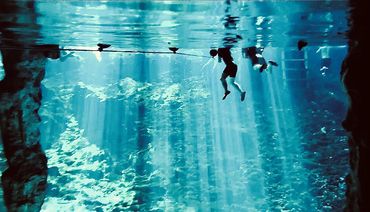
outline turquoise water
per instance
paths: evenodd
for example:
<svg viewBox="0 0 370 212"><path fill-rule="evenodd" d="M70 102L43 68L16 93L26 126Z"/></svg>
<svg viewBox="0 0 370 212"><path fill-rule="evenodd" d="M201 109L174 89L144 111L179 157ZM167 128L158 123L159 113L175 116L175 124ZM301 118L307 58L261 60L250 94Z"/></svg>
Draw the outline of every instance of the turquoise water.
<svg viewBox="0 0 370 212"><path fill-rule="evenodd" d="M48 1L37 1L38 21L42 34L39 43L56 43L68 48L82 49L93 48L99 42L110 43L112 50L168 51L169 46L180 46L179 52L198 56L189 56L178 54L135 54L111 52L74 52L72 56L63 60L49 60L46 66L46 76L42 83L43 101L40 109L42 144L48 158L49 173L47 195L42 211L338 211L344 207L345 177L348 171L346 134L340 124L345 114L348 101L339 80L340 64L347 50L344 34L346 27L346 3L338 1L262 2L238 1L130 1L126 2L62 1L55 4ZM219 79L225 65L207 56L210 48L231 44L234 61L238 66L237 81L247 93L246 101L241 102L238 92L234 88L225 100L221 100L224 92ZM261 73L252 69L250 60L242 57L241 49L253 45L265 46L264 58L278 62L279 66ZM310 44L300 52L296 50L296 41L306 39ZM26 34L28 30L26 26L19 31Z"/></svg>
<svg viewBox="0 0 370 212"><path fill-rule="evenodd" d="M337 78L340 59L344 56L346 49L341 47L332 47L330 51L333 57L338 59L325 74L320 71L320 64L314 64L322 58L313 47L306 50L309 64L307 81L302 80L284 79L282 68L275 68L270 72L260 73L251 69L249 60L239 57L234 58L239 67L237 80L247 92L246 102L241 102L235 89L226 100L222 101L223 89L218 79L225 65L214 60L189 58L185 56L103 53L100 63L94 53L79 54L81 62L74 58L64 62L52 61L47 66L47 75L44 81L44 103L41 112L43 119L43 140L51 169L49 194L44 205L44 209L53 208L55 204L69 210L80 208L89 211L101 208L106 211L117 210L142 210L197 211L220 210L224 211L309 210L338 210L343 206L345 185L343 180L347 170L347 146L345 133L339 126L345 110L345 99ZM267 48L264 53L282 64L280 57L282 49Z"/></svg>
<svg viewBox="0 0 370 212"><path fill-rule="evenodd" d="M237 43L237 47L246 47L260 43L264 46L272 46L276 47L295 46L297 39L308 38L311 45L345 45L345 38L344 34L347 28L346 13L346 1L255 1L215 0L157 1L141 0L119 1L78 1L80 0L54 2L46 0L38 0L35 4L35 14L25 14L24 20L16 20L23 23L15 26L15 31L26 40L38 30L41 34L38 40L39 44L53 43L65 46L74 46L85 47L94 46L99 42L112 44L114 48L126 49L166 49L169 41L172 45L182 48L195 49L222 46L224 38L234 38L237 34L244 38ZM29 26L29 19L35 19L38 26Z"/></svg>

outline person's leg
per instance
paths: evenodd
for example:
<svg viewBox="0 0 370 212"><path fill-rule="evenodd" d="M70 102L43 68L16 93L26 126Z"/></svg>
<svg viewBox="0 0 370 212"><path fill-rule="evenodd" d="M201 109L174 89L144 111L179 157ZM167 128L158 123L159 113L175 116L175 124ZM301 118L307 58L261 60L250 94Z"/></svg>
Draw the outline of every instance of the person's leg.
<svg viewBox="0 0 370 212"><path fill-rule="evenodd" d="M224 72L223 71L221 78L220 79L223 87L225 91L226 94L228 91L227 87L228 89L228 87L226 79L228 75Z"/></svg>
<svg viewBox="0 0 370 212"><path fill-rule="evenodd" d="M227 86L228 88L227 83L227 82L225 78L222 78L220 79L223 87L225 91L225 93L228 91Z"/></svg>
<svg viewBox="0 0 370 212"><path fill-rule="evenodd" d="M230 82L233 87L240 92L241 96L241 101L244 101L246 93L246 91L243 91L243 90L240 85L236 82L235 81L235 77L230 77Z"/></svg>
<svg viewBox="0 0 370 212"><path fill-rule="evenodd" d="M230 79L229 80L232 86L241 93L243 92L243 91L240 85L236 82L235 83L235 78L234 77L230 77Z"/></svg>
<svg viewBox="0 0 370 212"><path fill-rule="evenodd" d="M262 66L261 64L255 64L254 63L253 68L255 71L259 71Z"/></svg>
<svg viewBox="0 0 370 212"><path fill-rule="evenodd" d="M230 92L227 88L227 84L226 79L228 75L226 72L223 72L223 73L220 80L221 80L222 86L223 86L225 91L224 95L222 99L223 101L227 96L229 93L230 95Z"/></svg>

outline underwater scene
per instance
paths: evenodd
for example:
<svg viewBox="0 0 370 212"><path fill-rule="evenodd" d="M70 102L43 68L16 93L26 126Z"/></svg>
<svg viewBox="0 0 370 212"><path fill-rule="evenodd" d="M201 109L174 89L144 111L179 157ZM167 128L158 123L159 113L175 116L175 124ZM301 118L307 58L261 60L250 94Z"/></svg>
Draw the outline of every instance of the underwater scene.
<svg viewBox="0 0 370 212"><path fill-rule="evenodd" d="M48 59L42 84L42 103L39 111L40 119L41 144L48 160L47 189L42 211L343 211L346 187L345 178L349 171L347 135L341 124L346 114L348 100L339 76L342 62L347 52L345 33L347 29L347 6L345 1L136 1L35 1L41 35L38 42L58 44L62 49L60 59ZM35 29L19 26L20 33L31 33ZM0 161L1 171L6 168L5 157L1 155ZM4 203L0 200L0 211L6 211ZM1 64L1 79L4 72Z"/></svg>

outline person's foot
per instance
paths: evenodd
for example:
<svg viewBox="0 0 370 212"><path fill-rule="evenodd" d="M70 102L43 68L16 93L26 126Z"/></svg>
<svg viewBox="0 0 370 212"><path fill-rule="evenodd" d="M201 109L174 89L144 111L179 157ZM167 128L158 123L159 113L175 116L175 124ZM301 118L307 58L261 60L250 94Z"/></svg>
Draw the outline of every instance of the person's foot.
<svg viewBox="0 0 370 212"><path fill-rule="evenodd" d="M244 101L246 94L245 90L244 92L241 93L241 101Z"/></svg>
<svg viewBox="0 0 370 212"><path fill-rule="evenodd" d="M278 65L276 62L272 61L268 61L271 65L275 66L279 66Z"/></svg>
<svg viewBox="0 0 370 212"><path fill-rule="evenodd" d="M260 72L263 72L266 68L267 70L267 64L265 62L260 68Z"/></svg>
<svg viewBox="0 0 370 212"><path fill-rule="evenodd" d="M228 95L231 93L230 91L226 91L223 98L221 99L224 100L227 96Z"/></svg>

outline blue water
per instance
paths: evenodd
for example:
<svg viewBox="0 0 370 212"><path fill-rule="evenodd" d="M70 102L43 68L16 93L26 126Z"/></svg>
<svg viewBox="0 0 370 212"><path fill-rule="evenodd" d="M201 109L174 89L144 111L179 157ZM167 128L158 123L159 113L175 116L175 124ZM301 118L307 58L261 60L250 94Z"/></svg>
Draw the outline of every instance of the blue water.
<svg viewBox="0 0 370 212"><path fill-rule="evenodd" d="M346 29L346 2L267 2L229 1L192 1L181 3L170 1L134 1L124 2L62 1L52 7L49 1L39 1L36 6L41 15L38 19L43 33L39 43L58 43L67 48L88 49L100 42L112 44L111 49L124 50L166 51L168 46L180 46L179 52L197 55L189 56L178 54L135 54L108 52L77 52L64 60L49 60L46 66L46 76L42 83L43 100L40 112L42 119L41 130L43 147L48 157L49 174L47 195L42 211L156 211L339 211L344 207L345 177L348 171L347 137L340 124L345 115L347 100L339 79L340 65L347 51L343 33ZM242 36L243 40L233 39L232 55L238 67L237 81L247 93L246 101L241 102L238 92L234 88L225 100L221 100L224 92L219 79L225 65L207 56L210 48L227 44L236 35ZM265 46L264 57L280 65L262 73L254 71L249 60L242 57L241 48L251 45ZM300 51L296 51L296 41L303 38L309 41L309 46ZM236 25L226 18L235 17Z"/></svg>

